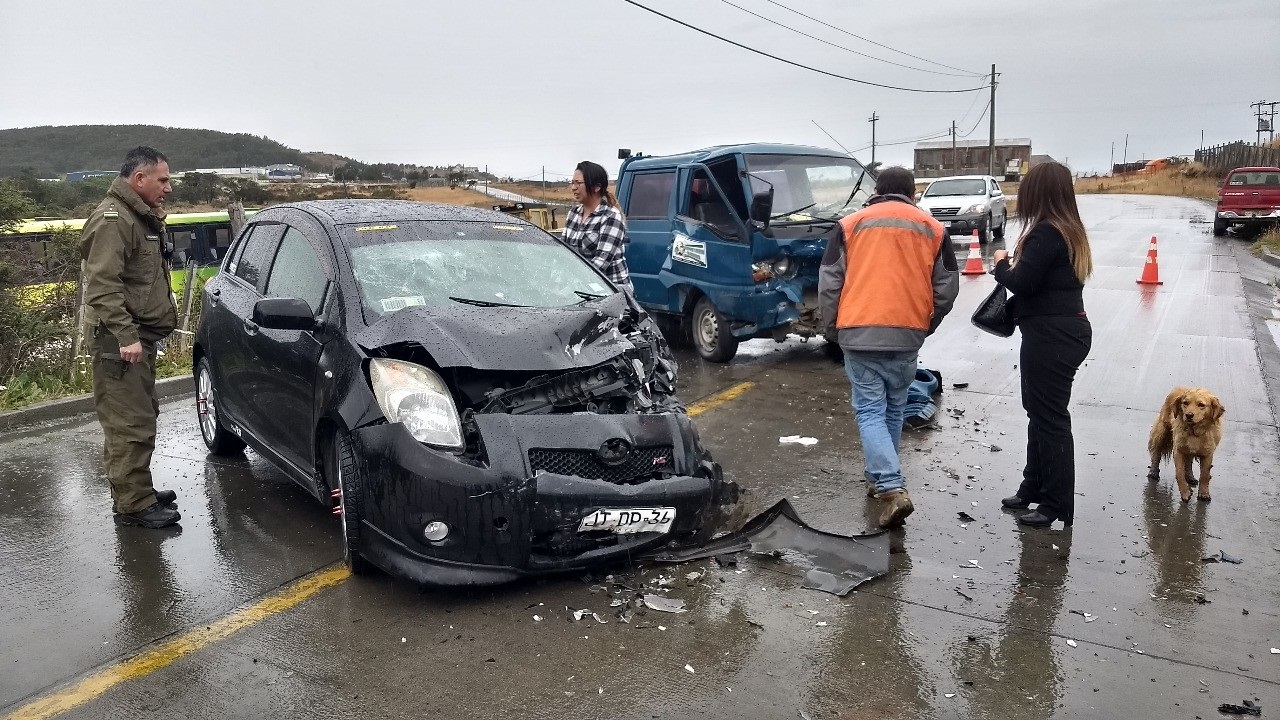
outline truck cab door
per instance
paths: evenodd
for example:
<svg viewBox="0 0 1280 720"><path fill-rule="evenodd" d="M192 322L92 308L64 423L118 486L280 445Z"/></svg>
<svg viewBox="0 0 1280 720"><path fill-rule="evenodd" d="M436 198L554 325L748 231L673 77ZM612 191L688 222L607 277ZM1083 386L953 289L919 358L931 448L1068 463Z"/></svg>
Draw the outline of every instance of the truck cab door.
<svg viewBox="0 0 1280 720"><path fill-rule="evenodd" d="M689 280L707 295L723 286L739 289L754 286L751 270L752 253L750 228L745 218L740 217L713 176L703 164L680 166L677 185L676 210L671 251L666 263L670 272Z"/></svg>
<svg viewBox="0 0 1280 720"><path fill-rule="evenodd" d="M627 174L618 192L623 204L622 210L626 218L629 241L625 249L627 265L637 300L650 309L679 311L679 307L671 307L672 300L667 289L659 279L659 274L670 255L675 207L676 168L666 168Z"/></svg>

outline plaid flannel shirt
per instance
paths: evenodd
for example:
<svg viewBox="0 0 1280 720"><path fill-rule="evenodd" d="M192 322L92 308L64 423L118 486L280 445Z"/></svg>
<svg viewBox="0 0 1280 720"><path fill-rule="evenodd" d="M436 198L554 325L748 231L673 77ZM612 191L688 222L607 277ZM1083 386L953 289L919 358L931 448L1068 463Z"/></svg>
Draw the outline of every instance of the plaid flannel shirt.
<svg viewBox="0 0 1280 720"><path fill-rule="evenodd" d="M630 290L631 286L628 267L625 260L624 247L629 240L620 209L601 202L589 216L584 217L582 204L569 211L563 234L564 242L599 269L607 277L622 289Z"/></svg>

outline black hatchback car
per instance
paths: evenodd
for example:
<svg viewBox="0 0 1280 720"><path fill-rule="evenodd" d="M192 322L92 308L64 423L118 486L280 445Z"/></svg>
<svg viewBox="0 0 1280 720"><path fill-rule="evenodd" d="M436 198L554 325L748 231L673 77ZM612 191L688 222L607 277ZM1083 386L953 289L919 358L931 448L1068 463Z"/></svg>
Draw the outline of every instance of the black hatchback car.
<svg viewBox="0 0 1280 720"><path fill-rule="evenodd" d="M533 574L577 569L667 546L702 542L737 500L737 490L700 444L698 433L675 394L676 364L655 324L627 293L619 292L589 263L538 227L503 213L452 206L393 201L353 200L308 202L271 207L253 216L206 287L194 353L198 418L204 441L213 454L237 453L249 445L343 517L345 556L354 573L379 568L423 583L441 585L493 584Z"/></svg>

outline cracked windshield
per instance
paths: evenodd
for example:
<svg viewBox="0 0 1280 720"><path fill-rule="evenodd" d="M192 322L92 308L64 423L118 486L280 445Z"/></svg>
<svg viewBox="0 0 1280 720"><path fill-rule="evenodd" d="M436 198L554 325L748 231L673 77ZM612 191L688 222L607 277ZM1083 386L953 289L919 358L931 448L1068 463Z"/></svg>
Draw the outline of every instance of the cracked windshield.
<svg viewBox="0 0 1280 720"><path fill-rule="evenodd" d="M467 222L414 222L379 225L349 226L342 229L349 242L351 262L367 319L372 320L412 306L439 307L461 305L483 306L558 307L584 303L614 293L594 269L569 250L536 229L515 225Z"/></svg>
<svg viewBox="0 0 1280 720"><path fill-rule="evenodd" d="M814 156L791 156L751 154L745 156L753 193L762 192L772 186L774 191L773 210L776 225L784 225L790 222L806 223L816 219L834 220L860 209L873 192L875 179L856 160Z"/></svg>

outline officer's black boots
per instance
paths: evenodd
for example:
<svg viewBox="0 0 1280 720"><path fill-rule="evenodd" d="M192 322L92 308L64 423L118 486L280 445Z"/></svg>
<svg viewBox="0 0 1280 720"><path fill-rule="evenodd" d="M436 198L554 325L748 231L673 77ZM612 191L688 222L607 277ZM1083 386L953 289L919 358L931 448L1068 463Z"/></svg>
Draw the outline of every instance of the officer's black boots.
<svg viewBox="0 0 1280 720"><path fill-rule="evenodd" d="M133 513L118 513L114 515L115 521L122 525L133 525L156 529L176 524L181 518L180 514L171 506L156 502L143 510Z"/></svg>

